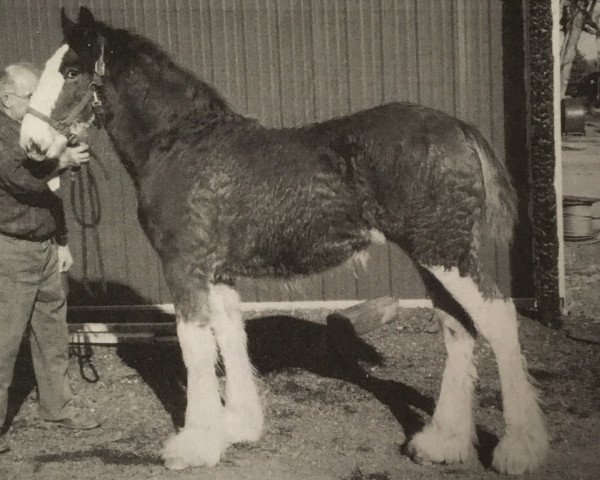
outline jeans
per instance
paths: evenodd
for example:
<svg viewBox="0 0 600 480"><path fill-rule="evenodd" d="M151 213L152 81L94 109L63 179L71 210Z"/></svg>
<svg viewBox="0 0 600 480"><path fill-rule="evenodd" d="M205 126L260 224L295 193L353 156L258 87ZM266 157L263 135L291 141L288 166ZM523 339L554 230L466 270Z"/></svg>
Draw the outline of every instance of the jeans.
<svg viewBox="0 0 600 480"><path fill-rule="evenodd" d="M66 322L66 298L59 271L56 245L52 241L36 242L11 238L0 234L0 428L6 419L8 390L12 381L16 358L24 335L29 331L29 340L38 393L40 418L47 420L59 420L70 416L69 405L73 397L68 378L68 330Z"/></svg>

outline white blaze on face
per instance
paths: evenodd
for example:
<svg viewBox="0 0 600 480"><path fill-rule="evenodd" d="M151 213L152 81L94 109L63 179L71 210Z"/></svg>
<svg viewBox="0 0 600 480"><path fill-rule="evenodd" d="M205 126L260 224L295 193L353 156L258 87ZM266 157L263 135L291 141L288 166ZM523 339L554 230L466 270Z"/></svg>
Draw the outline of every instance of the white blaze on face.
<svg viewBox="0 0 600 480"><path fill-rule="evenodd" d="M26 114L22 120L20 142L21 147L27 151L30 157L36 160L43 160L47 158L54 158L61 154L66 146L66 138L55 130L47 123L30 114ZM59 70L64 56L69 49L68 45L64 43L46 63L45 68L39 80L38 86L29 103L30 107L45 115L50 117L53 111L64 84L64 79Z"/></svg>

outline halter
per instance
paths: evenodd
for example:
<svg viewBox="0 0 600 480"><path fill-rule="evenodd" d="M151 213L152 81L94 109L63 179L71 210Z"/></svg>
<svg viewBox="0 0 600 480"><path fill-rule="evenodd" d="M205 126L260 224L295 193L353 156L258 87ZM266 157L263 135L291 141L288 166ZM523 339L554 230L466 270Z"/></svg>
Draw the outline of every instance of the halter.
<svg viewBox="0 0 600 480"><path fill-rule="evenodd" d="M27 108L26 112L47 123L61 134L66 137L69 145L77 145L79 142L78 136L69 130L77 117L86 106L91 102L95 117L101 126L105 112L104 106L98 95L98 91L103 85L102 77L105 76L106 71L104 57L105 41L103 37L99 37L101 53L95 64L93 77L84 96L72 109L67 117L60 121L48 116L29 106Z"/></svg>

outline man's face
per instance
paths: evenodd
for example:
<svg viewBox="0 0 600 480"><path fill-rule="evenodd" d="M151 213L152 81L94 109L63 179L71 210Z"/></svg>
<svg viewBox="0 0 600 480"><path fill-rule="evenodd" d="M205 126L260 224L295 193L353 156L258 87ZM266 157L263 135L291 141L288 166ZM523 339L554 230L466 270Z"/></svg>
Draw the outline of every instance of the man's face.
<svg viewBox="0 0 600 480"><path fill-rule="evenodd" d="M5 107L10 113L11 117L18 121L20 121L25 115L31 93L23 95L18 94L13 92L4 92L2 96L2 100Z"/></svg>
<svg viewBox="0 0 600 480"><path fill-rule="evenodd" d="M37 86L38 79L33 73L26 70L21 70L14 73L12 85L7 85L0 94L0 100L9 115L17 121L21 121L26 112L29 100Z"/></svg>

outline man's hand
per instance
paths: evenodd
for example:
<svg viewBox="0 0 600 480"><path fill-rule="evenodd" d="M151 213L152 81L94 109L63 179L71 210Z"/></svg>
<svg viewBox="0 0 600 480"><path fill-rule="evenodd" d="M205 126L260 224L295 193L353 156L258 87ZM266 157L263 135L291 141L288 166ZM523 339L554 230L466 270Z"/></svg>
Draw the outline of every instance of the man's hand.
<svg viewBox="0 0 600 480"><path fill-rule="evenodd" d="M58 254L58 263L59 273L63 273L69 270L73 263L73 259L68 245L63 246L58 246L57 252Z"/></svg>
<svg viewBox="0 0 600 480"><path fill-rule="evenodd" d="M89 151L89 147L86 143L81 143L77 146L73 147L67 147L59 157L59 167L60 169L79 166L83 163L87 163L90 159Z"/></svg>

